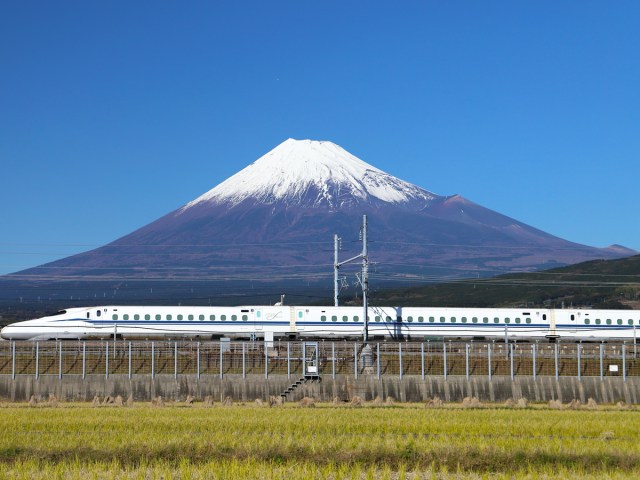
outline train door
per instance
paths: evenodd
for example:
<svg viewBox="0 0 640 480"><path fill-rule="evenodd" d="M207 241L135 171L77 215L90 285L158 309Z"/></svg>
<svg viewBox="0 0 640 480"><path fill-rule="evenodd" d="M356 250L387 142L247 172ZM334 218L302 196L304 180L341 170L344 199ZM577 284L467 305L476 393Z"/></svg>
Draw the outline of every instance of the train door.
<svg viewBox="0 0 640 480"><path fill-rule="evenodd" d="M549 332L548 336L554 338L552 337L557 337L558 335L556 328L556 320L555 309L551 308L549 311Z"/></svg>
<svg viewBox="0 0 640 480"><path fill-rule="evenodd" d="M562 314L563 318L561 322L568 326L567 331L572 334L577 334L577 323L581 318L580 313L563 311Z"/></svg>
<svg viewBox="0 0 640 480"><path fill-rule="evenodd" d="M290 332L302 331L306 330L305 329L305 322L304 324L306 318L305 309L301 308L295 308L295 312L291 312L292 318L291 316Z"/></svg>
<svg viewBox="0 0 640 480"><path fill-rule="evenodd" d="M254 330L258 331L262 331L263 327L263 313L261 309L256 309L254 320Z"/></svg>

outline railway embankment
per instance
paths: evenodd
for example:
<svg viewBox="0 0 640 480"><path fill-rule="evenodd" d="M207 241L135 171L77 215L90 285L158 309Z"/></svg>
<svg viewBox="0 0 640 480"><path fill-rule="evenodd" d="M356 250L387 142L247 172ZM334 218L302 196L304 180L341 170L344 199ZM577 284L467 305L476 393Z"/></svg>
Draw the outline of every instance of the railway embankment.
<svg viewBox="0 0 640 480"><path fill-rule="evenodd" d="M189 397L202 400L207 397L220 401L229 397L235 401L249 402L277 397L290 402L309 397L321 402L348 401L358 397L365 401L391 397L400 402L424 402L437 397L446 402L459 402L468 397L475 397L482 402L503 402L522 399L535 402L593 400L600 404L624 403L640 404L640 351L633 343L548 343L440 342L268 342L104 341L4 342L0 345L0 397L12 401L27 401L33 396L39 400L53 396L64 401L90 401L97 396L132 398L138 401L149 401L157 397L180 402Z"/></svg>
<svg viewBox="0 0 640 480"><path fill-rule="evenodd" d="M613 404L621 401L630 404L640 404L640 378L623 378L571 377L512 378L508 376L478 376L468 379L464 376L430 376L424 379L414 375L406 376L386 375L378 379L374 376L335 375L306 382L288 394L287 401L299 401L306 396L321 402L341 401L347 402L358 396L365 401L391 397L400 402L425 402L436 397L445 402L460 402L467 397L476 397L482 402L501 403L522 398L535 402L548 402L554 399L564 403L576 400L586 404L591 397L599 404ZM266 379L259 375L228 375L222 378L190 375L175 376L162 374L152 378L148 375L113 375L108 378L100 375L66 376L61 379L55 376L42 376L37 379L30 376L0 376L0 398L12 401L28 401L32 396L41 401L53 396L62 401L90 401L97 396L132 398L138 401L149 401L158 397L174 401L183 401L190 396L198 400L209 397L219 402L230 396L234 401L247 402L280 396L294 381L286 375L273 375Z"/></svg>

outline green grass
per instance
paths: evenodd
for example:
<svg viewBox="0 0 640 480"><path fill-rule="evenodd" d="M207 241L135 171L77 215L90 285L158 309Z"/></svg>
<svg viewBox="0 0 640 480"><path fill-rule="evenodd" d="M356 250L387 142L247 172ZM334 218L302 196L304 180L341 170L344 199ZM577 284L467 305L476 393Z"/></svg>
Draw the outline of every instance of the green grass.
<svg viewBox="0 0 640 480"><path fill-rule="evenodd" d="M419 405L355 408L320 405L315 408L299 408L294 405L276 408L245 406L208 408L175 406L160 408L138 405L131 408L102 407L93 409L83 403L56 408L7 405L0 407L0 478L394 478L595 478L628 478L640 476L640 412L603 409L592 411L556 411L543 408L515 409L496 408L472 409L452 408L426 409Z"/></svg>

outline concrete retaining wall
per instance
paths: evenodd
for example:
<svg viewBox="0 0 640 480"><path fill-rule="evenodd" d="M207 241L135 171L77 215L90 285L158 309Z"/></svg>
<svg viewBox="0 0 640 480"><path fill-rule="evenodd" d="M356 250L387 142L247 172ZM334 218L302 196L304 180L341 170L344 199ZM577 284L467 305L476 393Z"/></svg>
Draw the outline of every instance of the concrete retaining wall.
<svg viewBox="0 0 640 480"><path fill-rule="evenodd" d="M555 399L566 402L576 399L584 403L591 397L598 403L614 403L620 401L628 403L640 403L640 378L605 377L602 381L599 377L559 377L515 378L496 376L491 377L475 376L468 379L464 376L429 376L423 380L420 376L384 376L379 379L375 376L366 375L360 376L339 375L334 378L328 376L319 381L306 382L289 394L288 401L295 401L308 396L320 401L331 401L336 397L346 402L357 395L368 401L378 396L384 399L390 396L401 402L422 402L437 396L446 402L460 402L465 397L478 397L481 402L503 402L510 398L515 399L524 398L536 402L546 402ZM80 376L41 376L37 379L31 376L0 376L0 398L12 401L27 401L33 394L39 399L47 399L51 393L63 401L90 401L96 396L119 395L127 399L131 394L136 401L149 401L158 395L168 400L182 401L190 394L198 400L210 395L217 401L229 396L238 401L253 401L279 395L297 379L283 375L273 375L266 379L262 376L227 375L222 379L216 376L182 375L176 378L172 375L140 376L112 375L108 378L100 375L89 375L84 379Z"/></svg>

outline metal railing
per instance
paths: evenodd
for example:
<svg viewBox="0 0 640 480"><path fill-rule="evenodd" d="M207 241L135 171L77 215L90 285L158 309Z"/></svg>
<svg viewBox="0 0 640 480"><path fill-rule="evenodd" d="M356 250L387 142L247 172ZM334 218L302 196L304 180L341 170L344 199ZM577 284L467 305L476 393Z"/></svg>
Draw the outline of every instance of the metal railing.
<svg viewBox="0 0 640 480"><path fill-rule="evenodd" d="M487 342L372 342L368 343L339 341L334 342L320 341L317 345L318 375L334 377L338 375L407 376L472 376L549 377L600 377L618 376L623 378L640 376L640 363L635 343L509 343ZM135 375L194 375L198 376L253 375L285 375L293 377L303 375L304 342L238 342L142 341L94 341L0 342L0 375L23 376L63 376L119 375L131 377Z"/></svg>

